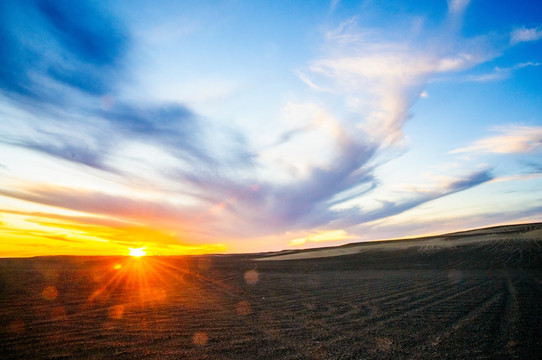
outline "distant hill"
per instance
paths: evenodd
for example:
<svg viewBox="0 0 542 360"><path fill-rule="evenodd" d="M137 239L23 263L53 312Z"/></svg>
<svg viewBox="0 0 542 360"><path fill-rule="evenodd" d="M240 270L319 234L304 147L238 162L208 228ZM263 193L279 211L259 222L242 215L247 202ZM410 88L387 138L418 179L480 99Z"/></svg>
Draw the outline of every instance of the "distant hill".
<svg viewBox="0 0 542 360"><path fill-rule="evenodd" d="M256 259L263 261L305 259L330 257L355 254L370 251L375 251L398 250L412 248L416 248L421 252L427 252L439 248L448 248L463 245L489 241L514 240L538 240L542 241L542 221L537 223L519 224L496 226L430 236L414 238L381 240L360 242L352 243L343 245L299 250L289 250L273 253L258 254Z"/></svg>

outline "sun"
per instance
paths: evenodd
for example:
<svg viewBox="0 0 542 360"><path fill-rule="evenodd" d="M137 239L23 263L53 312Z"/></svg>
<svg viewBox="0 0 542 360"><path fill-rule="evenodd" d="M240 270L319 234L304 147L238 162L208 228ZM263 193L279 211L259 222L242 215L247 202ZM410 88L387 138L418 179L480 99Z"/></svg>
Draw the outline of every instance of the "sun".
<svg viewBox="0 0 542 360"><path fill-rule="evenodd" d="M146 255L145 247L141 247L143 248L129 248L129 255L135 257L141 257Z"/></svg>

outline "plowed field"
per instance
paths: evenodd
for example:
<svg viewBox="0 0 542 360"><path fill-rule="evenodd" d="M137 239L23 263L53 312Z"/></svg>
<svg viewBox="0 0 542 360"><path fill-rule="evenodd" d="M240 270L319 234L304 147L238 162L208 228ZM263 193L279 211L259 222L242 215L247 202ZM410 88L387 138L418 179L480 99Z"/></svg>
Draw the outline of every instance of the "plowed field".
<svg viewBox="0 0 542 360"><path fill-rule="evenodd" d="M493 239L477 234L447 237L444 244L421 240L408 246L389 246L371 245L337 256L310 256L270 261L261 255L126 258L102 257L61 257L0 260L0 359L347 359L538 359L542 351L542 241L535 232L528 235L505 232Z"/></svg>

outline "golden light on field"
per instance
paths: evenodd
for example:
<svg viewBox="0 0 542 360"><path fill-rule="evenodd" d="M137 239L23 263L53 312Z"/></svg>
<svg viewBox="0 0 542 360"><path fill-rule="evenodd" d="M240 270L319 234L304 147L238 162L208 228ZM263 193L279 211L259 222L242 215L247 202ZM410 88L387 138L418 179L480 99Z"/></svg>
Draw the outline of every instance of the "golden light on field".
<svg viewBox="0 0 542 360"><path fill-rule="evenodd" d="M154 256L135 257L131 256L113 259L108 263L98 262L91 271L97 275L94 279L96 286L87 298L86 307L108 307L108 320L115 321L125 319L143 307L154 307L172 300L180 301L187 306L195 306L202 301L202 291L207 304L221 294L230 294L237 290L206 277L204 273L208 272L213 266L211 258L205 257L194 259L171 259ZM238 304L236 310L241 315L246 315L252 312L250 304L245 301ZM205 344L206 340L205 336L197 335L195 344ZM44 293L53 300L52 289L47 289ZM182 283L183 292L179 293L175 287ZM203 262L203 267L197 266ZM209 287L214 290L209 293Z"/></svg>
<svg viewBox="0 0 542 360"><path fill-rule="evenodd" d="M141 257L146 255L145 247L141 247L143 248L129 248L129 255L135 257Z"/></svg>

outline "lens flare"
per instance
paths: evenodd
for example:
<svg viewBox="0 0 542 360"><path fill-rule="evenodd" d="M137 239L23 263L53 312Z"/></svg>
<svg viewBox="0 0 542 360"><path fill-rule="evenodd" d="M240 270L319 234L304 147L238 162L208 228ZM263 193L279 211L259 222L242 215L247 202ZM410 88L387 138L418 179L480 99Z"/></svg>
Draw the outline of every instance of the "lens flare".
<svg viewBox="0 0 542 360"><path fill-rule="evenodd" d="M129 248L129 255L135 257L141 257L146 255L145 247L141 247L143 248Z"/></svg>

